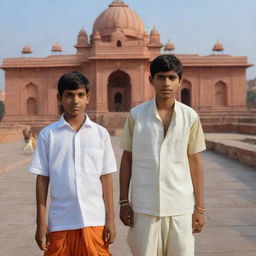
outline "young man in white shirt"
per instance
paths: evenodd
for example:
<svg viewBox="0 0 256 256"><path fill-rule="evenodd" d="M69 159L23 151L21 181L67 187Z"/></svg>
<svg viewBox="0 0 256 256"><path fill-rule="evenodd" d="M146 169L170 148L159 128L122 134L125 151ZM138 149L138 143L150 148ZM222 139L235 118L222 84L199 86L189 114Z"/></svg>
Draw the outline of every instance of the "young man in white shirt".
<svg viewBox="0 0 256 256"><path fill-rule="evenodd" d="M155 98L132 109L127 118L121 143L121 147L124 151L122 157L120 171L120 217L125 226L129 226L128 243L134 256L194 256L194 240L193 233L200 233L204 225L203 174L200 156L199 152L205 150L205 145L203 133L199 117L193 109L175 100L175 96L181 86L183 68L181 63L175 55L160 55L150 64L150 82L155 90ZM131 183L131 202L129 198L130 181Z"/></svg>
<svg viewBox="0 0 256 256"><path fill-rule="evenodd" d="M36 183L37 215L37 228L35 238L40 249L45 251L45 256L81 256L85 255L96 256L111 256L107 246L114 241L115 235L114 211L113 206L113 191L112 172L116 171L116 163L109 135L106 129L91 121L85 113L86 106L89 102L89 80L79 72L72 72L64 75L58 81L58 102L64 111L59 121L53 123L42 130L38 137L38 143L29 170L38 175ZM48 216L48 228L45 220L47 195L49 183L50 184L51 200Z"/></svg>

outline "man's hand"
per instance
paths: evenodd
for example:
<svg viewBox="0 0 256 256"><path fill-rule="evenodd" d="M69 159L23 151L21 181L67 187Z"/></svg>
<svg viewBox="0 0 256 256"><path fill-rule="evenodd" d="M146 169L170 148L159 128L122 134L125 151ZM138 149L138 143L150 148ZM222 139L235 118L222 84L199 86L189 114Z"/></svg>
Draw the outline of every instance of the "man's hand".
<svg viewBox="0 0 256 256"><path fill-rule="evenodd" d="M114 241L116 234L116 229L115 225L114 220L107 220L104 228L104 242L107 244L112 244Z"/></svg>
<svg viewBox="0 0 256 256"><path fill-rule="evenodd" d="M45 224L41 224L43 225L38 225L37 228L35 236L35 239L40 249L44 251L47 251L50 244L50 241L48 232L47 228Z"/></svg>
<svg viewBox="0 0 256 256"><path fill-rule="evenodd" d="M124 206L121 206L120 209L120 218L124 225L132 227L133 225L133 212L132 208L128 205Z"/></svg>
<svg viewBox="0 0 256 256"><path fill-rule="evenodd" d="M202 230L205 223L204 216L203 214L198 212L198 211L195 210L192 216L192 225L193 233L200 233Z"/></svg>

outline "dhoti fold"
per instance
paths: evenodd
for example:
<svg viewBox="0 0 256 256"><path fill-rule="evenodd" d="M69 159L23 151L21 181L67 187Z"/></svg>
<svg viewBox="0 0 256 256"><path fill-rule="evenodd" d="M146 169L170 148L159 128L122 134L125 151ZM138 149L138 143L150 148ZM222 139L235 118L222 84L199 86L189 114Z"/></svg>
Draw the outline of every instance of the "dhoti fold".
<svg viewBox="0 0 256 256"><path fill-rule="evenodd" d="M76 230L72 230L51 232L49 235L50 239L50 243L48 251L45 252L44 256L109 256L113 255L108 251L108 246L104 243L103 236L104 226L95 226L93 227L87 227L80 229Z"/></svg>

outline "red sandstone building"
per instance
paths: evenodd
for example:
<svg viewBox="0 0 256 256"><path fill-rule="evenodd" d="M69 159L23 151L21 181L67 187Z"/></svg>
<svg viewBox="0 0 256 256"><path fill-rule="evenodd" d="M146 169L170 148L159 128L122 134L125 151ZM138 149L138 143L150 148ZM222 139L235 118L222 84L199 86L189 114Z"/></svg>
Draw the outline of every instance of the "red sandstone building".
<svg viewBox="0 0 256 256"><path fill-rule="evenodd" d="M95 20L90 38L84 30L79 31L76 45L77 53L73 55L61 55L61 47L58 43L52 47L53 55L43 58L29 57L32 51L28 45L23 48L24 58L9 58L4 60L2 67L5 71L5 94L6 113L5 120L25 120L55 120L59 115L56 97L57 91L56 86L58 78L64 73L75 70L81 72L90 79L93 96L89 108L90 115L99 122L104 123L104 118L117 112L127 112L134 106L153 97L153 91L148 81L150 62L161 53L162 45L158 31L154 27L148 35L141 18L123 2L115 0ZM177 98L186 104L191 106L202 115L206 114L215 115L221 113L228 115L235 113L246 111L246 69L249 65L246 57L238 57L222 54L223 46L218 41L213 48L213 54L208 56L190 55L177 55L181 60L184 66L184 77L181 89ZM164 46L164 50L171 51L175 48L170 41Z"/></svg>

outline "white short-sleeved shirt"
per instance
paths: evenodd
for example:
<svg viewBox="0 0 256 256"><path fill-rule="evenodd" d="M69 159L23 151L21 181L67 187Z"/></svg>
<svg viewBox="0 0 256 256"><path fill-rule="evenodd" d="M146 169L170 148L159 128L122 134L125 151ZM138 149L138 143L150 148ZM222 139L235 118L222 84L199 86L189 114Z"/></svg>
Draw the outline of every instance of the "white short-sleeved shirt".
<svg viewBox="0 0 256 256"><path fill-rule="evenodd" d="M48 224L50 232L54 231L78 229L88 226L101 226L105 224L105 210L102 187L100 176L106 174L114 172L117 170L115 158L109 135L106 129L91 121L88 116L79 131L77 132L68 124L62 115L60 120L44 128L39 134L37 145L28 171L39 175L48 176L50 183L51 203L48 216Z"/></svg>
<svg viewBox="0 0 256 256"><path fill-rule="evenodd" d="M165 137L163 124L157 110L155 98L140 105L132 109L128 116L125 126L121 142L121 149L132 152L132 168L131 199L132 207L135 212L159 216L170 216L182 214L189 214L193 213L194 203L194 195L188 160L188 154L193 154L205 150L205 144L204 137L199 117L195 111L189 107L175 100L173 116Z"/></svg>

